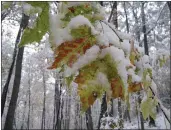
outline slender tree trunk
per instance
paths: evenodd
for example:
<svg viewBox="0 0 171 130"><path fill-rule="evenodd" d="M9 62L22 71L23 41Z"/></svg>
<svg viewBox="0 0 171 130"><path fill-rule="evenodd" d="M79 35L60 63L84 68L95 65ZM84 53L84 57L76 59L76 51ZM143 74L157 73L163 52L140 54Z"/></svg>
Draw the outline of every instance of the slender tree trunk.
<svg viewBox="0 0 171 130"><path fill-rule="evenodd" d="M103 1L101 1L99 2L102 7L103 5Z"/></svg>
<svg viewBox="0 0 171 130"><path fill-rule="evenodd" d="M89 107L86 112L86 121L87 129L89 130L93 130L93 125L91 113L91 107Z"/></svg>
<svg viewBox="0 0 171 130"><path fill-rule="evenodd" d="M170 46L171 44L171 1L169 1L167 2L170 12Z"/></svg>
<svg viewBox="0 0 171 130"><path fill-rule="evenodd" d="M55 116L55 120L54 118L55 125L54 123L54 129L58 129L59 128L60 120L59 118L61 105L61 90L60 81L59 83L57 79L55 82L55 102L54 100L55 114L54 112Z"/></svg>
<svg viewBox="0 0 171 130"><path fill-rule="evenodd" d="M103 113L104 115L107 109L107 105L106 96L106 91L102 98L102 101L100 114L97 128L99 130L100 128L100 124L101 126L100 121L101 123L101 118L103 117Z"/></svg>
<svg viewBox="0 0 171 130"><path fill-rule="evenodd" d="M70 123L70 116L71 104L71 96L69 95L68 110L67 108L68 112L67 113L68 116L67 123L66 125L67 125L66 129L69 129Z"/></svg>
<svg viewBox="0 0 171 130"><path fill-rule="evenodd" d="M140 41L140 31L139 27L137 26L135 30L136 30L136 38L139 43ZM134 10L134 7L132 7L132 11L135 21L136 24L138 25L139 23L137 15ZM142 46L142 44L139 45Z"/></svg>
<svg viewBox="0 0 171 130"><path fill-rule="evenodd" d="M146 22L144 10L144 4L146 3L142 2L141 8L142 18L143 31L144 37L144 44L145 54L148 55L149 55L148 48L147 38L146 29Z"/></svg>
<svg viewBox="0 0 171 130"><path fill-rule="evenodd" d="M32 107L32 121L31 119L32 123L32 126L31 124L33 130L33 121L34 123L33 118L33 112L34 114L33 107L33 103L31 107Z"/></svg>
<svg viewBox="0 0 171 130"><path fill-rule="evenodd" d="M141 126L141 130L144 130L144 121L141 110L140 112L140 118ZM142 100L140 96L140 92L138 92L138 101L139 105L140 105ZM140 107L141 106L139 106L139 107Z"/></svg>
<svg viewBox="0 0 171 130"><path fill-rule="evenodd" d="M124 10L126 19L125 24L126 22L127 33L129 33L129 25L127 13L126 8L125 1L124 4ZM129 113L128 106L126 106L125 115L126 121L128 117L129 122L131 122L130 114Z"/></svg>
<svg viewBox="0 0 171 130"><path fill-rule="evenodd" d="M126 19L125 24L126 22L127 33L129 33L129 26L127 14L125 2L124 3L124 10Z"/></svg>
<svg viewBox="0 0 171 130"><path fill-rule="evenodd" d="M20 84L21 77L22 65L23 55L24 51L24 47L20 47L18 53L16 63L15 75L13 89L11 98L8 111L7 113L7 117L6 118L4 130L12 130L13 128L13 123L14 117L16 106L18 96Z"/></svg>
<svg viewBox="0 0 171 130"><path fill-rule="evenodd" d="M45 79L44 70L43 73L43 82L44 90L44 94L43 105L42 118L41 129L44 129L45 130L46 124L45 125L46 121L45 123L46 116L45 115L46 111L45 113L46 108L45 110L46 106L45 107L46 99L46 86Z"/></svg>
<svg viewBox="0 0 171 130"><path fill-rule="evenodd" d="M121 100L122 99L118 98L118 106L119 120L119 128L122 129L123 127L122 113ZM115 24L116 29L118 29L118 24L117 11L117 3L115 0L114 4L114 8L113 21L114 26ZM113 99L112 101L112 107L113 105Z"/></svg>
<svg viewBox="0 0 171 130"><path fill-rule="evenodd" d="M21 130L23 130L24 127L25 111L26 111L26 101L24 102L24 110L23 110L23 115L22 115L22 125L21 125ZM26 99L27 100L27 99Z"/></svg>
<svg viewBox="0 0 171 130"><path fill-rule="evenodd" d="M113 4L111 8L112 8L108 21L109 22L110 22L114 12L115 7L114 9L115 5L115 3L113 1Z"/></svg>
<svg viewBox="0 0 171 130"><path fill-rule="evenodd" d="M146 29L146 24L145 20L146 22L144 10L144 4L145 4L143 1L141 7L142 17L143 30L144 38L144 44L145 54L148 55L149 55L148 46L147 38ZM153 118L152 119L150 115L149 119L150 119L149 125L152 126L150 125L155 126L155 122Z"/></svg>
<svg viewBox="0 0 171 130"><path fill-rule="evenodd" d="M18 49L17 48L18 44L20 41L22 30L26 28L25 27L28 25L28 21L29 17L25 15L23 15L20 25L20 26L17 36L15 43L15 45L14 49L12 62L10 67L7 79L4 87L3 90L1 98L1 117L2 117L5 106L6 99L9 86L9 85L13 71L13 70L15 63L17 52Z"/></svg>
<svg viewBox="0 0 171 130"><path fill-rule="evenodd" d="M115 1L114 4L113 19L113 24L114 24L116 28L118 28L118 24L117 13L117 1Z"/></svg>
<svg viewBox="0 0 171 130"><path fill-rule="evenodd" d="M30 129L29 125L30 127L30 107L31 103L30 102L31 102L30 98L31 94L31 89L30 91L31 85L31 78L30 73L31 75L30 68L29 66L29 74L28 78L29 76L28 83L29 86L28 91L29 101L28 107L29 105L28 117L27 122L27 126L28 130Z"/></svg>

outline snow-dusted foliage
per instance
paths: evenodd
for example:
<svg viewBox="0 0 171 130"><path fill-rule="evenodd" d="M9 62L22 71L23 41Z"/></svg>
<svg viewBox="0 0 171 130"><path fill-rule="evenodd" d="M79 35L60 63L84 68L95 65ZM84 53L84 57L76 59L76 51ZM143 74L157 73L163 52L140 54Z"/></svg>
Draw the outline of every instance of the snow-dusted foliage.
<svg viewBox="0 0 171 130"><path fill-rule="evenodd" d="M137 44L134 45L133 37L132 36L119 31L111 24L104 20L102 12L99 7L101 5L94 4L94 2L87 3L81 2L82 3L76 2L68 3L61 3L60 13L56 16L52 14L50 19L51 27L51 45L54 51L55 59L50 69L59 68L63 71L67 83L70 87L70 83L74 82L78 84L77 92L80 97L81 105L82 110L85 111L95 102L97 98L101 98L104 92L107 92L107 102L112 98L116 98L120 97L123 101L129 101L129 93L137 92L144 89L147 94L146 99L143 100L141 107L143 115L145 119L150 113L153 118L155 118L155 112L145 108L149 103L153 102L157 103L156 98L152 99L149 99L152 93L150 91L149 86L153 85L152 86L156 94L154 83L152 80L152 68L150 64L149 56L145 55L142 47L137 46ZM156 105L151 105L154 107Z"/></svg>

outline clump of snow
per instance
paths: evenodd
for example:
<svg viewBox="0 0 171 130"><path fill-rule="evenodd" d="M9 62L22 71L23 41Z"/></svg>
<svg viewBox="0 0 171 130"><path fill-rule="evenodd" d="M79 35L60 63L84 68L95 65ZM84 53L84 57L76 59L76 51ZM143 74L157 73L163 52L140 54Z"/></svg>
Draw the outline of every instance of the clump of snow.
<svg viewBox="0 0 171 130"><path fill-rule="evenodd" d="M135 40L134 48L137 49L141 56L144 55L144 48L137 45L140 44L136 41Z"/></svg>
<svg viewBox="0 0 171 130"><path fill-rule="evenodd" d="M64 16L62 15L58 14L60 15L50 15L50 26L51 24L50 28L52 40L52 43L56 45L56 47L57 47L63 43L63 42L67 41L71 41L73 39L69 32L68 28L64 28L63 30L62 25L62 23L60 19Z"/></svg>
<svg viewBox="0 0 171 130"><path fill-rule="evenodd" d="M97 75L97 79L98 83L102 84L102 86L107 86L105 85L109 84L108 80L106 76L107 75L102 74L104 73L99 72Z"/></svg>
<svg viewBox="0 0 171 130"><path fill-rule="evenodd" d="M95 29L94 27L87 18L82 15L79 15L77 16L73 18L72 18L67 27L67 28L72 29L77 28L82 25L86 25L90 27L91 27L91 33L94 35L98 34L98 33Z"/></svg>
<svg viewBox="0 0 171 130"><path fill-rule="evenodd" d="M150 63L149 62L149 56L148 55L144 55L142 58L143 65L144 64Z"/></svg>
<svg viewBox="0 0 171 130"><path fill-rule="evenodd" d="M123 40L123 42L121 42L121 48L127 53L125 54L129 54L131 50L131 46L130 45L129 40Z"/></svg>
<svg viewBox="0 0 171 130"><path fill-rule="evenodd" d="M68 67L67 68L64 73L65 76L69 76L74 73L79 69L91 62L95 60L98 56L98 54L100 50L100 48L96 45L93 46L89 49L87 50L85 54L79 57L77 61L73 64L72 68Z"/></svg>
<svg viewBox="0 0 171 130"><path fill-rule="evenodd" d="M130 40L132 40L132 35L130 34L124 33L117 30L116 31L117 33L121 39Z"/></svg>
<svg viewBox="0 0 171 130"><path fill-rule="evenodd" d="M132 76L132 80L133 84L135 82L141 82L141 80L142 80L140 76L136 75L133 69L131 68L129 69L128 70L128 74Z"/></svg>
<svg viewBox="0 0 171 130"><path fill-rule="evenodd" d="M128 71L127 73L126 67L130 65L130 61L129 60L125 58L123 50L117 48L113 46L109 46L111 47L108 47L104 49L102 49L101 54L98 56L102 58L107 54L110 54L113 59L117 64L117 67L118 73L121 77L123 81L125 87L126 87L128 86L127 81L128 75L127 77Z"/></svg>
<svg viewBox="0 0 171 130"><path fill-rule="evenodd" d="M97 42L97 44L102 45L100 46L106 45L104 46L109 46L109 41L106 35L105 35L101 33L101 34L96 36Z"/></svg>

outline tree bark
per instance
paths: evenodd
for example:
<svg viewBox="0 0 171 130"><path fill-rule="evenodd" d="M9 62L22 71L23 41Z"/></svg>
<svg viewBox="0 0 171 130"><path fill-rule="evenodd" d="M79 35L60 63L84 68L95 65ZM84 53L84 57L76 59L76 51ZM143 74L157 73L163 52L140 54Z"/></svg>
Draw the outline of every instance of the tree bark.
<svg viewBox="0 0 171 130"><path fill-rule="evenodd" d="M115 3L113 1L113 6L111 7L112 9L109 17L108 22L110 22L114 12L115 7L114 9L115 5Z"/></svg>
<svg viewBox="0 0 171 130"><path fill-rule="evenodd" d="M170 46L171 44L171 1L169 1L167 2L170 12Z"/></svg>
<svg viewBox="0 0 171 130"><path fill-rule="evenodd" d="M6 120L5 123L4 130L12 130L13 128L13 123L14 117L16 106L18 96L20 84L21 77L22 65L23 55L24 51L24 47L20 47L18 53L16 63L15 75L13 89L11 98L8 111L7 114Z"/></svg>
<svg viewBox="0 0 171 130"><path fill-rule="evenodd" d="M103 117L103 113L104 115L107 109L107 105L106 96L106 91L102 98L101 109L98 123L97 129L99 130L100 128L101 122L101 118Z"/></svg>
<svg viewBox="0 0 171 130"><path fill-rule="evenodd" d="M59 117L60 113L61 101L60 102L61 98L61 85L59 90L59 86L60 84L57 79L55 82L55 99L54 103L55 109L55 114L54 112L55 116L54 123L55 121L54 128L55 130L59 128L59 122L60 124Z"/></svg>
<svg viewBox="0 0 171 130"><path fill-rule="evenodd" d="M46 111L45 107L46 108L45 104L46 102L46 86L45 79L44 70L43 73L43 82L44 90L44 94L43 105L42 118L41 129L44 129L45 130L46 124L45 120L46 118L45 111L46 113L45 109Z"/></svg>
<svg viewBox="0 0 171 130"><path fill-rule="evenodd" d="M118 28L118 24L117 13L117 1L114 1L114 5L113 18L113 24L114 24L116 28Z"/></svg>
<svg viewBox="0 0 171 130"><path fill-rule="evenodd" d="M89 107L86 112L86 121L87 129L89 130L93 130L93 125L91 113L91 107Z"/></svg>
<svg viewBox="0 0 171 130"><path fill-rule="evenodd" d="M142 18L143 31L144 37L144 44L145 54L148 55L149 55L148 48L147 38L146 29L146 22L144 10L144 4L146 3L142 2L141 8Z"/></svg>
<svg viewBox="0 0 171 130"><path fill-rule="evenodd" d="M21 130L23 130L24 126L25 113L26 109L26 104L27 102L25 100L24 104L24 108L22 117L22 121ZM27 98L26 99L27 101Z"/></svg>
<svg viewBox="0 0 171 130"><path fill-rule="evenodd" d="M29 66L29 74L28 79L29 77L28 82L29 87L28 90L29 102L28 101L29 105L28 103L29 109L28 113L27 126L28 130L30 129L30 111L31 99L30 101L31 92L30 87L31 89L31 78L30 73L31 75L30 68Z"/></svg>
<svg viewBox="0 0 171 130"><path fill-rule="evenodd" d="M140 112L140 118L141 126L141 130L144 130L144 121L141 110ZM138 92L138 102L140 106L142 100L140 96L140 92Z"/></svg>
<svg viewBox="0 0 171 130"><path fill-rule="evenodd" d="M9 85L13 71L13 70L15 63L17 52L18 48L17 50L18 43L19 43L22 31L23 30L25 29L28 24L28 21L29 17L24 14L23 15L22 19L21 21L19 30L17 36L15 43L15 45L14 49L12 62L10 67L7 79L4 87L3 90L1 98L1 118L2 116L4 111L6 99L9 86Z"/></svg>
<svg viewBox="0 0 171 130"><path fill-rule="evenodd" d="M125 1L124 4L124 10L126 19L125 23L126 22L127 33L129 33L129 29L128 16L127 15Z"/></svg>

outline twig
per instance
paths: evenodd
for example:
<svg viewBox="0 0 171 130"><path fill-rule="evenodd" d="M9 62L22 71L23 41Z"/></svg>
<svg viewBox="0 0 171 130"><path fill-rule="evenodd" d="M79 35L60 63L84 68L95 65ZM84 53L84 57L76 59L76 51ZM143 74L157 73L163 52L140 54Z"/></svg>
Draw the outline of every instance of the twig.
<svg viewBox="0 0 171 130"><path fill-rule="evenodd" d="M122 40L114 28L112 27L106 22L102 20L99 21L104 23L111 28L114 33L116 34L120 41L121 42L123 42L123 38Z"/></svg>

